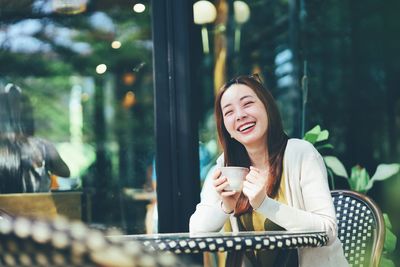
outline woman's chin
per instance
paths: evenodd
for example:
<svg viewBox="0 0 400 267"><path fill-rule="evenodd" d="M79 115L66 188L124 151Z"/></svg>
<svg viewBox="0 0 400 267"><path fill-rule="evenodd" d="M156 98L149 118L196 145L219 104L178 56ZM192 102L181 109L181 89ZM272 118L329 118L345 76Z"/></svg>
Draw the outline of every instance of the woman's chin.
<svg viewBox="0 0 400 267"><path fill-rule="evenodd" d="M248 135L250 136L240 136L242 137L237 139L239 139L238 141L245 146L253 146L263 144L265 144L265 139L263 138L252 135Z"/></svg>

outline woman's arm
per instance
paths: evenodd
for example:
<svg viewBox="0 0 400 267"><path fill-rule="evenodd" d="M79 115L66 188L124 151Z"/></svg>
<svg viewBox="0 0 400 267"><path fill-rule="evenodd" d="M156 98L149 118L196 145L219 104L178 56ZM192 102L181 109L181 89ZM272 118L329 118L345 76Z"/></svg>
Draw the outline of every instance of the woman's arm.
<svg viewBox="0 0 400 267"><path fill-rule="evenodd" d="M298 164L295 169L289 169L288 174L292 176L289 180L294 178L299 180L301 194L303 201L304 210L292 207L281 203L270 198L266 197L260 206L256 211L263 214L272 221L288 230L296 231L309 230L317 230L326 231L329 237L330 241L334 241L336 234L336 222L335 213L330 192L328 187L326 169L322 158L314 148L309 148L300 156L294 159L298 161L289 165ZM298 190L293 187L292 190Z"/></svg>
<svg viewBox="0 0 400 267"><path fill-rule="evenodd" d="M229 218L229 214L225 213L222 209L221 204L221 199L215 189L213 185L213 180L212 175L215 171L216 167L212 167L209 173L206 178L202 189L201 196L201 201L196 207L196 211L192 215L190 219L189 226L189 230L191 233L208 232L213 232L221 230L224 224L227 220Z"/></svg>

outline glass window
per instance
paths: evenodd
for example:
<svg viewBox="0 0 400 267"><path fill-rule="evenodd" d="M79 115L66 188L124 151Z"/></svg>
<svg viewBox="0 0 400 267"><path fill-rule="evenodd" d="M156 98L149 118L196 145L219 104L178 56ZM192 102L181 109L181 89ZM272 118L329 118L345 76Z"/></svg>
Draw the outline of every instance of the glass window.
<svg viewBox="0 0 400 267"><path fill-rule="evenodd" d="M199 133L200 143L200 149L205 156L200 155L201 177L203 181L207 173L214 164L216 159L220 153L218 145L213 110L214 93L228 80L238 75L249 75L257 72L263 81L276 98L279 106L286 106L281 110L285 128L290 135L297 135L300 129L299 120L299 104L300 99L298 83L295 81L298 77L296 66L296 52L293 48L291 32L295 30L290 28L290 8L289 1L277 1L273 2L267 1L229 1L225 0L206 5L195 4L194 13L195 23L201 28L203 53L201 75L211 79L199 79L202 83ZM216 16L208 18L204 14L211 14L214 9Z"/></svg>
<svg viewBox="0 0 400 267"><path fill-rule="evenodd" d="M38 189L13 190L15 194L36 191L35 197L50 195L37 193L51 190L55 202L46 207L33 207L32 216L52 216L56 213L75 219L80 219L100 227L115 227L130 233L143 233L151 230L153 214L149 213L146 227L145 214L151 211L155 198L153 181L154 131L151 19L149 1L136 3L129 1L88 1L37 0L28 2L2 1L0 5L0 87L1 92L19 94L31 103L31 110L22 110L20 119L30 121L30 133L24 131L25 139L40 140L50 146L40 152L44 159L59 155L60 159L55 163L50 159L42 165L46 176L51 177L51 186ZM69 172L61 172L53 167L65 163ZM25 212L9 208L9 212ZM1 194L0 199L11 195Z"/></svg>

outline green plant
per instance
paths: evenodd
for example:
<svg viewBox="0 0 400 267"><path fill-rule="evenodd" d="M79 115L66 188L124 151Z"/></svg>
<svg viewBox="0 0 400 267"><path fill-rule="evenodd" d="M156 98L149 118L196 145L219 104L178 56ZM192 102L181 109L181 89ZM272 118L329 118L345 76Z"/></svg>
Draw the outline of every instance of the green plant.
<svg viewBox="0 0 400 267"><path fill-rule="evenodd" d="M327 168L328 178L329 176L330 185L331 189L335 189L335 183L334 181L335 175L342 177L348 177L347 171L344 166L338 158L326 152L327 151L332 153L334 146L328 142L329 136L329 132L326 130L321 130L320 126L318 125L305 133L303 139L309 142L314 145L314 146L323 156L324 161Z"/></svg>
<svg viewBox="0 0 400 267"><path fill-rule="evenodd" d="M350 177L348 174L345 167L339 159L332 155L324 153L320 154L325 154L323 157L327 170L332 190L336 187L334 181L335 175L346 179L351 190L366 194L373 186L375 181L383 181L394 176L400 172L400 164L395 163L393 164L382 164L378 165L374 175L370 176L365 168L358 165L352 167ZM394 262L387 257L396 249L397 236L392 233L392 226L390 222L389 217L386 213L383 214L385 225L385 239L383 253L380 263L380 267L395 267ZM313 144L318 151L333 151L333 146L328 142L329 136L329 132L326 130L321 130L320 126L317 125L305 134L303 138Z"/></svg>

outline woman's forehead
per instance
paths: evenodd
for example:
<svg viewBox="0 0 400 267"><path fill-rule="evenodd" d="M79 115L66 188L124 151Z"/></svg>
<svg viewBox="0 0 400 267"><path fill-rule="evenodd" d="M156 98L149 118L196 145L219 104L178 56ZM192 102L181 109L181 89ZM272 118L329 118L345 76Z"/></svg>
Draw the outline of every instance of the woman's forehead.
<svg viewBox="0 0 400 267"><path fill-rule="evenodd" d="M253 90L249 87L247 85L241 84L233 84L225 91L221 98L221 106L224 106L224 104L228 104L229 102L236 101L240 101L243 97L247 96L252 97L256 97L257 99L257 96Z"/></svg>

